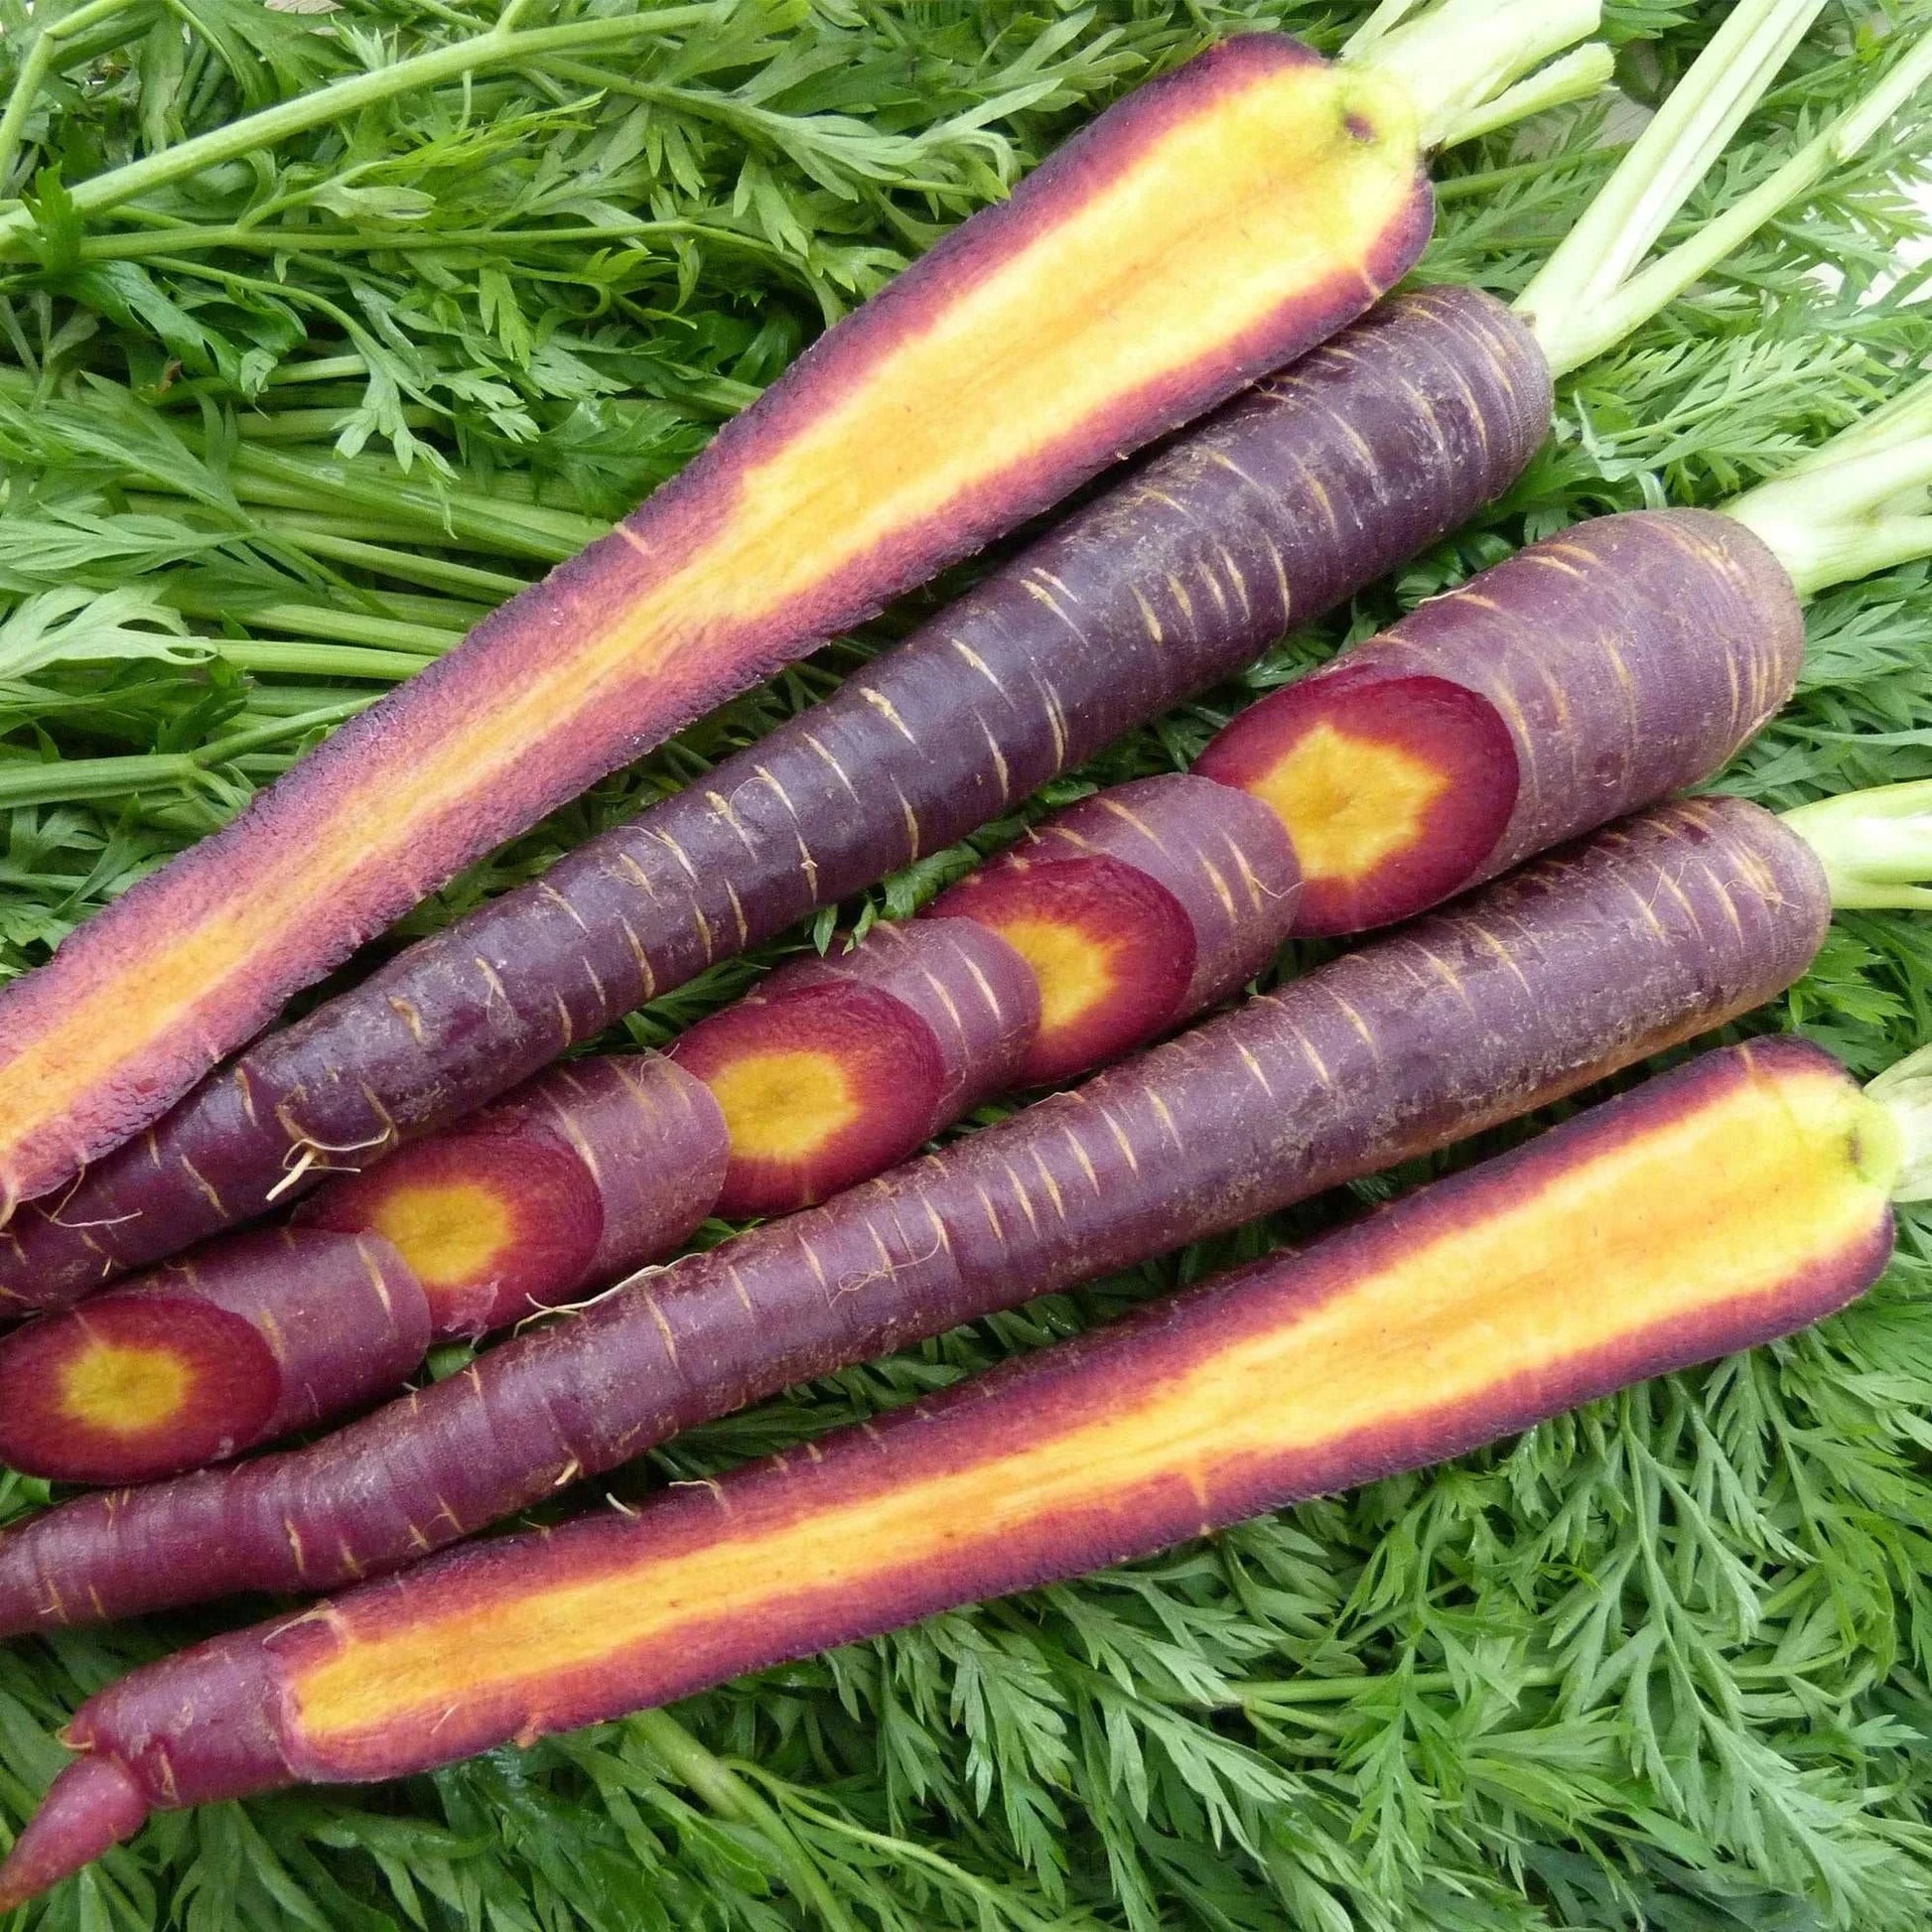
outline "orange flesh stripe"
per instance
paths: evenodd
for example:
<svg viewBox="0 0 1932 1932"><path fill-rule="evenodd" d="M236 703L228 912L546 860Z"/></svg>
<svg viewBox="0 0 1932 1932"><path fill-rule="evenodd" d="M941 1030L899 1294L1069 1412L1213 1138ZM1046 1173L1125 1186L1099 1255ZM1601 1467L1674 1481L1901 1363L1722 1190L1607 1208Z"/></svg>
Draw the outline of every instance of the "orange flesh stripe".
<svg viewBox="0 0 1932 1932"><path fill-rule="evenodd" d="M61 1371L60 1409L70 1419L91 1429L118 1435L139 1435L166 1424L182 1413L193 1389L193 1371L181 1358L166 1349L118 1344L89 1336L78 1353Z"/></svg>
<svg viewBox="0 0 1932 1932"><path fill-rule="evenodd" d="M1290 833L1306 879L1353 883L1371 875L1390 858L1412 846L1428 830L1430 809L1449 784L1448 772L1386 741L1352 735L1323 720L1305 733L1279 761L1244 787L1275 810Z"/></svg>
<svg viewBox="0 0 1932 1932"><path fill-rule="evenodd" d="M1023 1543L1052 1549L1053 1525L1105 1515L1131 1527L1137 1501L1186 1483L1203 1508L1249 1471L1377 1442L1410 1443L1437 1418L1491 1412L1554 1384L1582 1357L1640 1362L1662 1329L1720 1325L1725 1311L1777 1300L1794 1282L1867 1248L1886 1226L1890 1122L1825 1061L1768 1066L1739 1053L1740 1077L1713 1081L1683 1104L1577 1147L1522 1185L1464 1189L1452 1210L1405 1224L1400 1238L1356 1240L1319 1294L1282 1294L1265 1308L1164 1355L1158 1329L1097 1389L986 1421L962 1427L963 1458L921 1453L917 1431L897 1431L903 1460L842 1488L803 1469L805 1503L774 1479L730 1490L706 1530L644 1555L515 1590L513 1571L480 1593L449 1591L408 1613L377 1595L363 1617L326 1609L334 1653L291 1669L292 1730L318 1767L381 1756L381 1737L436 1724L466 1698L509 1696L544 1728L547 1690L574 1671L608 1668L616 1681L676 1674L670 1657L724 1628L757 1628L806 1595L827 1602L904 1601L919 1577L983 1578Z"/></svg>
<svg viewBox="0 0 1932 1932"><path fill-rule="evenodd" d="M1355 272L1416 197L1416 152L1407 104L1374 77L1312 63L1253 64L1092 181L1086 193L975 277L935 294L847 380L801 393L789 417L764 418L761 457L743 466L710 503L705 535L675 533L663 547L621 525L644 580L640 590L574 608L568 588L527 613L543 647L496 653L486 703L443 707L432 728L338 778L293 840L247 842L232 873L180 894L179 925L144 931L135 999L128 961L86 983L76 971L0 1069L0 1204L54 1187L97 1148L71 1126L77 1095L139 1080L143 1057L163 1037L204 1043L207 1063L232 1044L220 997L331 903L350 901L371 878L420 880L425 830L459 822L479 801L526 792L533 756L635 706L638 688L658 679L717 695L718 664L743 660L732 637L785 622L869 558L907 540L1104 423L1123 401L1211 359L1315 286ZM67 1166L47 1149L65 1134L73 1150ZM1350 121L1378 130L1373 142L1353 137ZM12 1152L35 1142L38 1170Z"/></svg>
<svg viewBox="0 0 1932 1932"><path fill-rule="evenodd" d="M485 1273L515 1237L516 1225L510 1206L490 1187L472 1181L405 1185L381 1196L367 1223L371 1231L390 1241L427 1290L471 1282Z"/></svg>
<svg viewBox="0 0 1932 1932"><path fill-rule="evenodd" d="M853 1124L864 1111L862 1098L853 1092L846 1067L831 1053L799 1049L749 1054L707 1074L706 1081L723 1114L735 1157L765 1161L792 1161L814 1152Z"/></svg>

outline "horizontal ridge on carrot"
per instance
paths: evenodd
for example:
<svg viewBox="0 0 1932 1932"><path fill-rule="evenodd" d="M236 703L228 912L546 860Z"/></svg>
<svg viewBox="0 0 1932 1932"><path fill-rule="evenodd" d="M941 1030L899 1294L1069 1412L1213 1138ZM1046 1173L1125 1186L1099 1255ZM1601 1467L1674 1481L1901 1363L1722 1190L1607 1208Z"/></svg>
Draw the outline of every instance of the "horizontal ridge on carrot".
<svg viewBox="0 0 1932 1932"><path fill-rule="evenodd" d="M472 860L720 702L1058 499L1126 453L1190 420L1351 322L1414 263L1431 228L1426 150L1512 78L1594 28L1597 0L1506 0L1473 21L1464 7L1400 28L1360 60L1329 63L1282 35L1238 35L1125 97L1024 180L1007 203L973 216L822 340L620 528L486 619L461 646L346 726L221 831L138 886L69 940L53 963L0 993L0 1209L49 1190L149 1123L300 990Z"/></svg>
<svg viewBox="0 0 1932 1932"><path fill-rule="evenodd" d="M690 1695L733 1676L892 1629L948 1607L1071 1578L1279 1506L1456 1454L1634 1381L1782 1336L1847 1305L1879 1275L1893 1248L1892 1200L1932 1192L1926 1074L1861 1090L1824 1051L1788 1038L1718 1050L1461 1174L1429 1186L1298 1255L1276 1256L884 1419L621 1512L459 1552L292 1617L228 1634L139 1670L86 1702L65 1734L76 1752L0 1870L0 1904L17 1903L132 1833L150 1811L231 1798L287 1784L389 1778Z"/></svg>
<svg viewBox="0 0 1932 1932"><path fill-rule="evenodd" d="M31 1326L0 1344L0 1459L16 1469L80 1482L144 1480L209 1462L391 1394L419 1366L433 1333L430 1308L409 1266L380 1237L283 1229L249 1232L95 1299L83 1309Z"/></svg>
<svg viewBox="0 0 1932 1932"><path fill-rule="evenodd" d="M316 1590L408 1561L690 1427L799 1381L1198 1239L1526 1111L1766 1002L1801 976L1825 936L1830 908L1824 866L1804 836L1744 800L1717 797L1662 806L1525 868L1468 898L862 1187L629 1282L567 1319L497 1347L449 1380L411 1394L312 1447L134 1490L79 1498L0 1535L0 1634L109 1617L252 1587ZM1866 819L1886 825L1885 853L1897 851L1899 820L1851 797L1825 842L1840 877L1857 873ZM1914 795L1930 875L1924 792Z"/></svg>

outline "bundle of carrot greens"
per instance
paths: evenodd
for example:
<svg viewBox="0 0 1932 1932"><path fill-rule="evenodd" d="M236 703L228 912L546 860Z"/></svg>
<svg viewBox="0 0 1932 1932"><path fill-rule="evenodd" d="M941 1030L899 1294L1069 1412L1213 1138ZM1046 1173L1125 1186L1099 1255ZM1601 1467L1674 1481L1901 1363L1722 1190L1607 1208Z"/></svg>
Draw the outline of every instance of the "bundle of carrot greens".
<svg viewBox="0 0 1932 1932"><path fill-rule="evenodd" d="M1932 6L1452 0L1365 7L387 4L386 0L0 1L0 1338L3 1453L0 1624L0 1893L48 1927L1914 1927L1932 1910L1932 1321L1924 1292L1932 955L1932 330L1906 267L1932 160ZM470 1544L303 1613L303 1601L500 1522L527 1533ZM525 1337L479 1340L699 1246ZM1632 1091L1549 1127L1606 1075Z"/></svg>

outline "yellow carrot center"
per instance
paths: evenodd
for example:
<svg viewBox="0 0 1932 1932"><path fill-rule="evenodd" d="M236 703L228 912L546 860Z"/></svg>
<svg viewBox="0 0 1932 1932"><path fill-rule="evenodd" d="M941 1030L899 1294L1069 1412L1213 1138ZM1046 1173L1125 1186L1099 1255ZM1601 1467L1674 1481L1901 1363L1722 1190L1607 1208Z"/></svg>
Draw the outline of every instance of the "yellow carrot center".
<svg viewBox="0 0 1932 1932"><path fill-rule="evenodd" d="M64 1369L61 1376L60 1409L70 1419L91 1429L122 1435L142 1434L170 1421L182 1412L191 1391L193 1374L180 1357L166 1349L113 1343L91 1337Z"/></svg>
<svg viewBox="0 0 1932 1932"><path fill-rule="evenodd" d="M512 1685L541 1717L546 1683L639 1645L670 1644L721 1619L753 1618L780 1592L854 1590L953 1561L1002 1538L1038 1535L1062 1513L1107 1509L1131 1521L1138 1494L1182 1481L1207 1505L1216 1485L1259 1460L1360 1440L1408 1440L1434 1417L1512 1389L1533 1390L1544 1373L1725 1306L1770 1295L1868 1236L1884 1213L1892 1161L1879 1111L1830 1068L1751 1068L1682 1109L1590 1146L1535 1182L1483 1191L1379 1255L1362 1247L1330 1293L1258 1327L1250 1322L1196 1353L1120 1379L1104 1399L1043 1415L958 1462L785 1513L780 1501L721 1514L709 1539L593 1575L470 1598L434 1595L406 1622L385 1605L366 1620L330 1613L342 1640L334 1655L291 1676L300 1733L318 1747L432 1718L463 1690Z"/></svg>
<svg viewBox="0 0 1932 1932"><path fill-rule="evenodd" d="M1290 832L1306 879L1348 884L1362 880L1393 856L1415 845L1425 834L1428 812L1449 786L1449 774L1427 760L1383 740L1345 733L1324 719L1306 733L1265 772L1244 787L1274 810Z"/></svg>
<svg viewBox="0 0 1932 1932"><path fill-rule="evenodd" d="M495 1190L477 1182L405 1184L379 1199L370 1227L396 1248L427 1290L470 1283L483 1274L512 1244L516 1231L512 1210Z"/></svg>
<svg viewBox="0 0 1932 1932"><path fill-rule="evenodd" d="M1117 983L1114 951L1081 926L1041 917L1026 917L992 926L1027 962L1037 982L1041 1008L1040 1033L1048 1035L1078 1020L1113 991Z"/></svg>
<svg viewBox="0 0 1932 1932"><path fill-rule="evenodd" d="M830 1052L795 1049L752 1054L736 1060L706 1078L722 1112L736 1157L786 1162L810 1155L860 1118L864 1102L853 1090L846 1067Z"/></svg>

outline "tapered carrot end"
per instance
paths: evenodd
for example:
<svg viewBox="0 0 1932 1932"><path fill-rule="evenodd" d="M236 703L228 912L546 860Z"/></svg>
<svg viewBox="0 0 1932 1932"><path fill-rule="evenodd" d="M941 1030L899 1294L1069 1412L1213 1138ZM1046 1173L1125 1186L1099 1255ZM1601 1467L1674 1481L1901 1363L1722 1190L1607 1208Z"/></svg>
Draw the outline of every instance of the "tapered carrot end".
<svg viewBox="0 0 1932 1932"><path fill-rule="evenodd" d="M134 1777L114 1759L86 1754L61 1772L0 1866L0 1913L5 1913L46 1890L134 1835L148 1817L150 1806Z"/></svg>
<svg viewBox="0 0 1932 1932"><path fill-rule="evenodd" d="M724 1115L733 1150L716 1210L729 1218L771 1215L806 1207L888 1168L914 1151L932 1132L947 1081L940 1048L926 1020L882 988L830 980L730 1007L693 1028L671 1050L675 1062L709 1086Z"/></svg>
<svg viewBox="0 0 1932 1932"><path fill-rule="evenodd" d="M392 1245L423 1287L436 1334L478 1333L562 1299L581 1285L601 1239L603 1212L595 1180L576 1154L521 1133L486 1129L416 1143L364 1173L333 1181L302 1207L299 1218L309 1226L377 1235Z"/></svg>
<svg viewBox="0 0 1932 1932"><path fill-rule="evenodd" d="M252 1325L236 1313L178 1295L130 1294L104 1297L69 1313L38 1320L0 1342L0 1462L30 1474L86 1484L151 1480L223 1457L259 1439L278 1403L283 1377L270 1347Z"/></svg>
<svg viewBox="0 0 1932 1932"><path fill-rule="evenodd" d="M1109 856L1037 860L1016 854L966 879L934 902L934 914L974 920L998 934L1026 959L1039 985L1041 1020L1021 1073L1027 1084L1047 1084L1073 1076L1147 1041L1179 1016L1194 966L1196 941L1186 909L1173 893L1142 870Z"/></svg>
<svg viewBox="0 0 1932 1932"><path fill-rule="evenodd" d="M1345 669L1293 684L1245 712L1213 740L1194 765L1195 774L1248 792L1274 808L1294 842L1306 882L1294 928L1305 934L1340 934L1368 929L1413 915L1478 880L1514 809L1519 781L1517 755L1508 726L1487 699L1459 684L1429 676L1364 675Z"/></svg>

